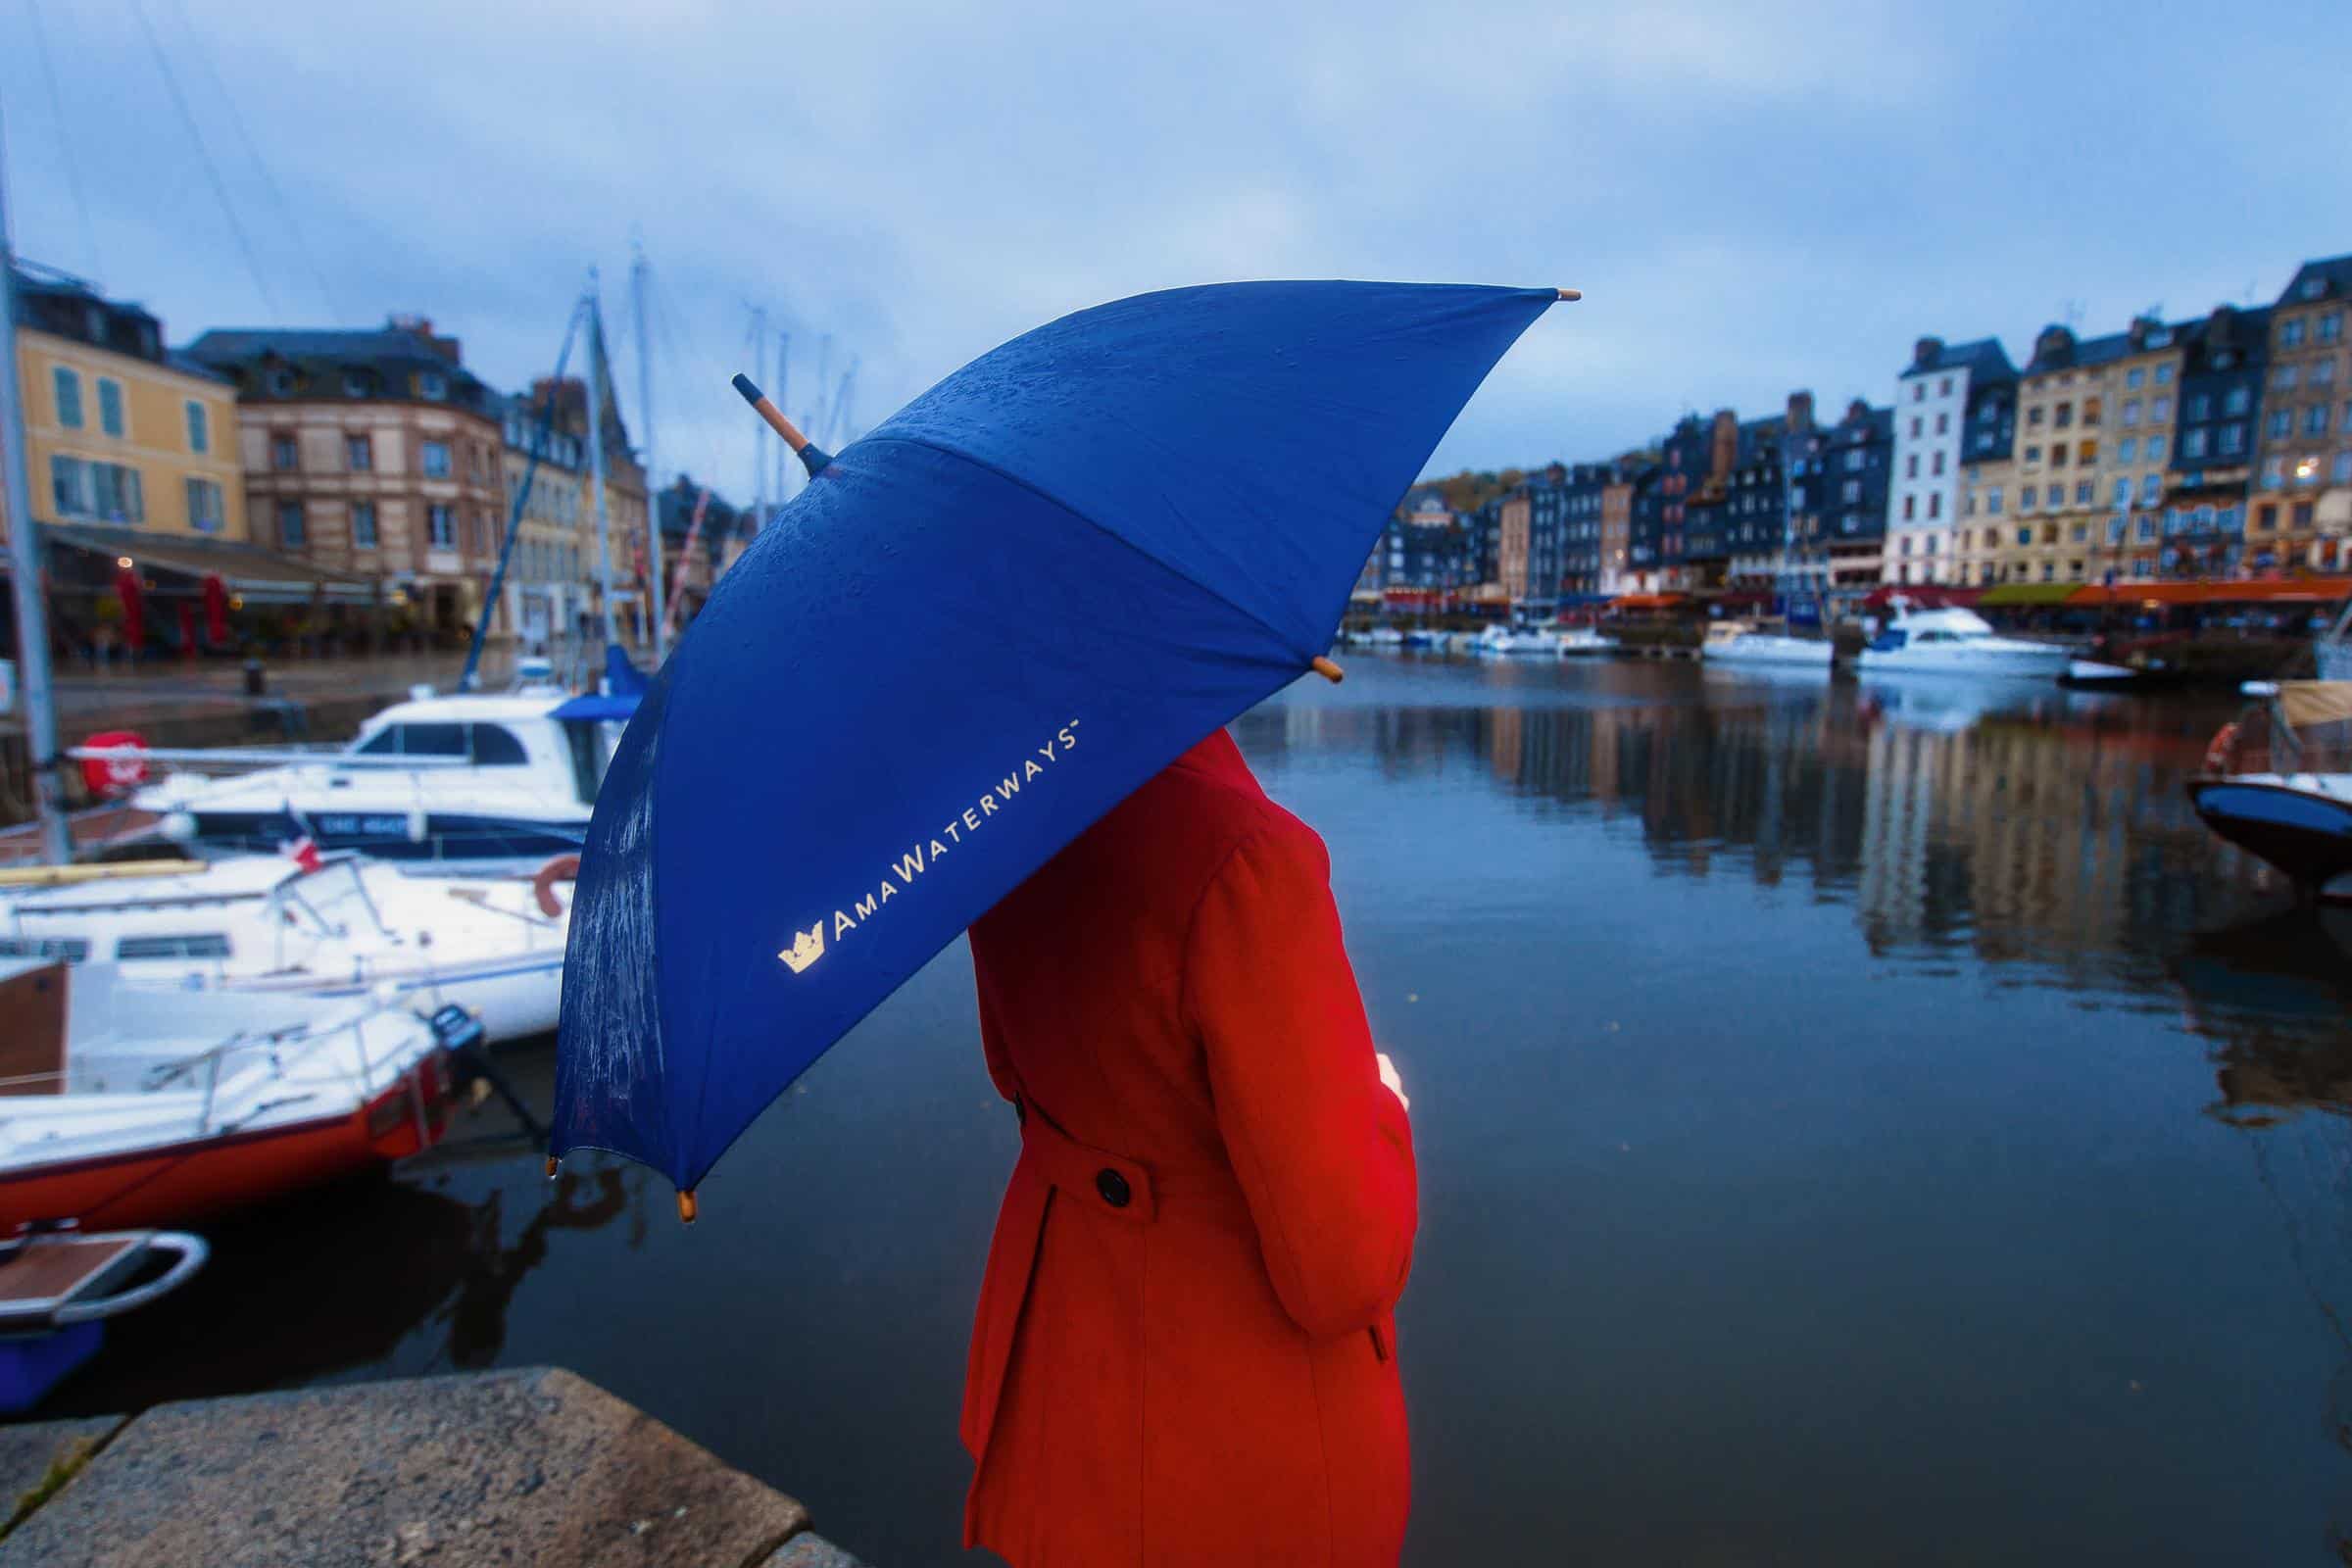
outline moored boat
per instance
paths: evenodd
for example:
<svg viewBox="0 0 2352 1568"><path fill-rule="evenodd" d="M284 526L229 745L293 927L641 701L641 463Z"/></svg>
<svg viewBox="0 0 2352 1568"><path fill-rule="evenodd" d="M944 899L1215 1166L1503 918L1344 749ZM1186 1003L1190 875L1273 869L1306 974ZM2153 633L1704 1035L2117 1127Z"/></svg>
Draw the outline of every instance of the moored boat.
<svg viewBox="0 0 2352 1568"><path fill-rule="evenodd" d="M103 1341L105 1320L157 1300L185 1283L205 1262L209 1250L201 1237L177 1232L133 1231L87 1234L72 1229L28 1229L0 1241L0 1415L19 1415L32 1408L61 1381L94 1356ZM159 1273L153 1264L166 1255L173 1260Z"/></svg>
<svg viewBox="0 0 2352 1568"><path fill-rule="evenodd" d="M1557 633L1531 627L1515 627L1497 623L1486 627L1471 645L1472 651L1485 655L1531 655L1556 657L1561 650Z"/></svg>
<svg viewBox="0 0 2352 1568"><path fill-rule="evenodd" d="M2285 875L2303 898L2352 899L2352 681L2250 682L2244 690L2255 704L2214 737L2201 771L2187 783L2194 809L2218 836L2248 851Z"/></svg>
<svg viewBox="0 0 2352 1568"><path fill-rule="evenodd" d="M422 1152L440 1139L451 1081L443 1048L469 1038L460 1008L433 1022L377 996L349 1001L152 990L122 984L113 965L0 960L0 1211L20 1221L74 1220L89 1228L180 1224Z"/></svg>
<svg viewBox="0 0 2352 1568"><path fill-rule="evenodd" d="M1617 651L1617 642L1592 626L1580 626L1567 627L1558 633L1558 651L1562 657L1597 657L1614 655Z"/></svg>
<svg viewBox="0 0 2352 1568"><path fill-rule="evenodd" d="M478 1017L488 1040L503 1041L550 1032L556 1026L576 857L552 858L533 877L420 873L344 854L293 861L281 857L237 857L216 862L143 862L0 875L0 956L110 962L125 984L178 991L348 1000L380 993L429 1010L454 1002Z"/></svg>
<svg viewBox="0 0 2352 1568"><path fill-rule="evenodd" d="M1702 660L1725 664L1763 664L1830 669L1835 652L1831 642L1764 631L1747 621L1732 620L1710 624L1700 650Z"/></svg>
<svg viewBox="0 0 2352 1568"><path fill-rule="evenodd" d="M1956 607L1918 609L1898 602L1899 610L1889 624L1867 644L1856 659L1858 668L1871 672L2054 678L2066 671L2073 656L2067 647L2002 636L1975 612Z"/></svg>

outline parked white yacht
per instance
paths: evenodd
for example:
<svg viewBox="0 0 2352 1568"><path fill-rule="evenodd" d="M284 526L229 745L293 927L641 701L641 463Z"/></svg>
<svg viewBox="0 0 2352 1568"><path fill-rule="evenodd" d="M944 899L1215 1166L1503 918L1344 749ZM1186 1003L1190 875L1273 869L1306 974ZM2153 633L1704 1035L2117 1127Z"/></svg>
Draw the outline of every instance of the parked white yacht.
<svg viewBox="0 0 2352 1568"><path fill-rule="evenodd" d="M341 1000L378 994L429 1011L454 1002L478 1016L490 1040L524 1038L556 1028L576 857L552 859L534 877L411 873L400 866L340 855L298 863L281 857L235 857L215 863L156 862L74 868L0 893L0 956L111 964L124 985L179 991Z"/></svg>
<svg viewBox="0 0 2352 1568"><path fill-rule="evenodd" d="M1727 664L1763 664L1781 666L1801 666L1828 670L1833 664L1834 649L1831 641L1764 631L1744 620L1726 620L1710 625L1699 653L1704 661Z"/></svg>
<svg viewBox="0 0 2352 1568"><path fill-rule="evenodd" d="M1890 623L1866 645L1856 660L1861 671L1877 673L1926 673L2054 678L2066 672L2073 655L2065 646L1998 636L1990 624L1971 611L1954 607L1919 610L1902 604Z"/></svg>
<svg viewBox="0 0 2352 1568"><path fill-rule="evenodd" d="M1531 627L1515 627L1496 622L1485 627L1470 646L1473 652L1485 655L1536 655L1556 657L1561 651L1557 633Z"/></svg>
<svg viewBox="0 0 2352 1568"><path fill-rule="evenodd" d="M570 695L550 687L499 695L426 695L387 708L365 722L356 738L340 751L73 751L72 756L136 767L160 763L175 770L132 793L131 805L160 816L163 836L212 853L270 852L306 838L322 851L353 851L396 860L536 860L578 850L600 781L634 699ZM221 777L205 770L239 769Z"/></svg>
<svg viewBox="0 0 2352 1568"><path fill-rule="evenodd" d="M1617 650L1616 641L1591 626L1580 626L1565 628L1557 634L1558 651L1562 657L1592 657L1614 655Z"/></svg>

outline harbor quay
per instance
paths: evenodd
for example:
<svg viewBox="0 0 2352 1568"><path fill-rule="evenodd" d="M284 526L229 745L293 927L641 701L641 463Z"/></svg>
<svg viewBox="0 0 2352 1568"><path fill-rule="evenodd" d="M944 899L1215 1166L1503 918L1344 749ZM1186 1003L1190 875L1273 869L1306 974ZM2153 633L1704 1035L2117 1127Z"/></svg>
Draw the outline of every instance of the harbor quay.
<svg viewBox="0 0 2352 1568"><path fill-rule="evenodd" d="M574 1373L541 1366L160 1404L140 1414L0 1427L0 1565L53 1568L151 1568L187 1564L455 1568L522 1562L710 1568L860 1568L860 1560L812 1531L808 1509Z"/></svg>

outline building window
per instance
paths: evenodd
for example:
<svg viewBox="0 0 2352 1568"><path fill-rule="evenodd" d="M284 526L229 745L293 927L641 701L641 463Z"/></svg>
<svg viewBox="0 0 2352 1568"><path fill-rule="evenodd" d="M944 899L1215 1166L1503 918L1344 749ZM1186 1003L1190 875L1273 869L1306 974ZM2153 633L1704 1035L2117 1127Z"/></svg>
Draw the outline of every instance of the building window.
<svg viewBox="0 0 2352 1568"><path fill-rule="evenodd" d="M2138 516L2135 532L2139 542L2152 542L2156 537L2156 516L2151 514L2143 514Z"/></svg>
<svg viewBox="0 0 2352 1568"><path fill-rule="evenodd" d="M1913 402L1919 402L1924 400L1926 387L1924 382L1913 382L1912 387Z"/></svg>
<svg viewBox="0 0 2352 1568"><path fill-rule="evenodd" d="M1942 397L1947 397L1951 394L1953 387L1953 380L1949 375L1940 377L1937 388L1937 396Z"/></svg>
<svg viewBox="0 0 2352 1568"><path fill-rule="evenodd" d="M2052 444L2049 453L2049 460L2052 466L2065 466L2069 460L2070 448L2063 443Z"/></svg>
<svg viewBox="0 0 2352 1568"><path fill-rule="evenodd" d="M2283 459L2275 457L2266 461L2262 468L2261 479L2262 488L2277 489L2283 483Z"/></svg>
<svg viewBox="0 0 2352 1568"><path fill-rule="evenodd" d="M2314 404L2306 407L2304 413L2303 431L2306 436L2318 436L2326 434L2328 426L2329 407L2325 404Z"/></svg>
<svg viewBox="0 0 2352 1568"><path fill-rule="evenodd" d="M2333 343L2340 340L2342 331L2342 314L2339 310L2322 314L2317 319L2317 338L2319 342Z"/></svg>
<svg viewBox="0 0 2352 1568"><path fill-rule="evenodd" d="M342 378L342 385L345 396L357 399L368 397L372 390L371 378L366 371L346 370Z"/></svg>
<svg viewBox="0 0 2352 1568"><path fill-rule="evenodd" d="M2122 507L2129 503L2132 489L2132 483L2130 475L2119 475L2114 479L2112 495L2112 505Z"/></svg>
<svg viewBox="0 0 2352 1568"><path fill-rule="evenodd" d="M372 470L372 459L371 436L366 433L346 434L347 467L352 472L367 472Z"/></svg>
<svg viewBox="0 0 2352 1568"><path fill-rule="evenodd" d="M2136 438L2126 437L2119 441L2116 456L2118 462L2128 464L2134 461L2136 449Z"/></svg>
<svg viewBox="0 0 2352 1568"><path fill-rule="evenodd" d="M1924 426L1924 418L1915 416L1911 419L1909 429L1909 435L1911 439L1916 440L1922 438Z"/></svg>
<svg viewBox="0 0 2352 1568"><path fill-rule="evenodd" d="M456 532L452 507L445 505L428 506L428 539L432 549L451 550L456 549Z"/></svg>
<svg viewBox="0 0 2352 1568"><path fill-rule="evenodd" d="M2003 511L2003 486L1990 486L1985 493L1985 509L1988 515L2000 515Z"/></svg>
<svg viewBox="0 0 2352 1568"><path fill-rule="evenodd" d="M2168 397L2158 397L2152 400L2150 408L2150 423L2161 424L2170 420L2172 413L2172 400Z"/></svg>
<svg viewBox="0 0 2352 1568"><path fill-rule="evenodd" d="M54 510L62 516L89 515L93 510L89 476L89 465L83 460L54 455L51 459L52 498Z"/></svg>
<svg viewBox="0 0 2352 1568"><path fill-rule="evenodd" d="M2207 445L2207 432L2200 428L2191 428L2182 434L2181 454L2182 458L2192 460L2201 459L2206 455Z"/></svg>
<svg viewBox="0 0 2352 1568"><path fill-rule="evenodd" d="M291 369L277 368L268 372L265 379L266 388L270 395L281 397L291 396L295 390L295 377Z"/></svg>
<svg viewBox="0 0 2352 1568"><path fill-rule="evenodd" d="M1938 435L1947 433L1949 425L1949 413L1939 413L1936 416L1936 431Z"/></svg>
<svg viewBox="0 0 2352 1568"><path fill-rule="evenodd" d="M209 450L209 426L207 411L202 403L192 400L184 402L184 410L188 442L191 453L204 456Z"/></svg>
<svg viewBox="0 0 2352 1568"><path fill-rule="evenodd" d="M299 451L297 438L291 433L277 433L271 439L272 468L277 471L295 471L299 465Z"/></svg>
<svg viewBox="0 0 2352 1568"><path fill-rule="evenodd" d="M2121 422L2124 427L2136 427L2139 421L2142 404L2136 399L2126 400L2122 407Z"/></svg>
<svg viewBox="0 0 2352 1568"><path fill-rule="evenodd" d="M2043 582L2053 581L2055 570L2055 563L2045 559L2040 564L2040 577Z"/></svg>
<svg viewBox="0 0 2352 1568"><path fill-rule="evenodd" d="M2128 389L2135 390L2143 386L2144 374L2143 369L2135 367L2127 371L2126 384ZM2127 422L2130 422L2129 405L2127 411Z"/></svg>
<svg viewBox="0 0 2352 1568"><path fill-rule="evenodd" d="M2141 479L2140 498L2142 505L2154 505L2160 497L2161 478L2158 473L2151 471L2143 474Z"/></svg>
<svg viewBox="0 0 2352 1568"><path fill-rule="evenodd" d="M1946 454L1938 448L1932 455L1931 470L1933 475L1941 476L1945 470Z"/></svg>
<svg viewBox="0 0 2352 1568"><path fill-rule="evenodd" d="M2312 364L2309 384L2314 389L2333 384L2335 362L2331 359L2322 359Z"/></svg>
<svg viewBox="0 0 2352 1568"><path fill-rule="evenodd" d="M2266 435L2273 440L2285 438L2291 433L2292 417L2291 411L2282 409L2271 411L2266 419Z"/></svg>
<svg viewBox="0 0 2352 1568"><path fill-rule="evenodd" d="M2060 402L2054 406L2052 420L2053 427L2062 429L2071 427L2073 420L2073 405L2069 402Z"/></svg>
<svg viewBox="0 0 2352 1568"><path fill-rule="evenodd" d="M121 465L98 462L87 465L91 491L90 514L106 520L133 524L144 521L141 476L137 470Z"/></svg>
<svg viewBox="0 0 2352 1568"><path fill-rule="evenodd" d="M2037 428L2043 423L2044 410L2039 404L2028 409L2028 417L2027 422L2030 428Z"/></svg>
<svg viewBox="0 0 2352 1568"><path fill-rule="evenodd" d="M2186 397L2183 412L2184 420L2201 421L2209 417L2210 400L2208 394L2198 393Z"/></svg>
<svg viewBox="0 0 2352 1568"><path fill-rule="evenodd" d="M447 394L446 378L440 372L428 371L420 374L418 378L418 390L421 397L428 400L438 401L444 399Z"/></svg>
<svg viewBox="0 0 2352 1568"><path fill-rule="evenodd" d="M122 385L120 381L110 377L101 376L96 379L102 429L106 435L120 437L125 435L125 414Z"/></svg>
<svg viewBox="0 0 2352 1568"><path fill-rule="evenodd" d="M2352 482L2352 451L2339 451L2334 456L2331 466L2331 482L2340 485Z"/></svg>
<svg viewBox="0 0 2352 1568"><path fill-rule="evenodd" d="M2256 508L2254 512L2256 531L2275 531L2277 523L2277 506L2273 504L2265 504Z"/></svg>
<svg viewBox="0 0 2352 1568"><path fill-rule="evenodd" d="M2245 442L2245 425L2233 422L2220 427L2218 438L2218 450L2224 455L2236 455L2242 452Z"/></svg>
<svg viewBox="0 0 2352 1568"><path fill-rule="evenodd" d="M2037 464L2042 460L2043 452L2039 445L2029 445L2025 450L2025 462L2029 464Z"/></svg>
<svg viewBox="0 0 2352 1568"><path fill-rule="evenodd" d="M362 501L354 504L352 514L352 529L353 543L356 548L374 549L378 544L376 510L374 502Z"/></svg>
<svg viewBox="0 0 2352 1568"><path fill-rule="evenodd" d="M277 508L278 534L281 547L291 549L303 547L307 540L307 526L303 503L296 501L281 501Z"/></svg>
<svg viewBox="0 0 2352 1568"><path fill-rule="evenodd" d="M2174 378L2174 367L2168 363L2157 367L2154 373L2154 385L2163 386L2171 384Z"/></svg>
<svg viewBox="0 0 2352 1568"><path fill-rule="evenodd" d="M2248 387L2242 385L2231 387L2224 396L2224 414L2230 416L2236 416L2245 414L2250 411L2251 393Z"/></svg>
<svg viewBox="0 0 2352 1568"><path fill-rule="evenodd" d="M2314 507L2312 503L2294 503L2291 515L2291 526L2297 530L2307 530L2312 527L2314 519Z"/></svg>
<svg viewBox="0 0 2352 1568"><path fill-rule="evenodd" d="M57 421L64 428L78 429L83 427L84 419L82 408L80 377L74 370L61 366L53 368L53 397Z"/></svg>
<svg viewBox="0 0 2352 1568"><path fill-rule="evenodd" d="M2082 423L2086 427L2097 426L2101 421L2101 400L2094 397L2084 399L2082 406Z"/></svg>
<svg viewBox="0 0 2352 1568"><path fill-rule="evenodd" d="M2304 342L2306 327L2303 318L2295 318L2284 322L2281 331L2281 343L2283 347L2291 348L2299 346Z"/></svg>
<svg viewBox="0 0 2352 1568"><path fill-rule="evenodd" d="M200 533L216 533L221 531L224 517L222 489L217 482L189 476L185 481L185 494L190 529Z"/></svg>
<svg viewBox="0 0 2352 1568"><path fill-rule="evenodd" d="M2091 479L2081 479L2076 484L2074 498L2077 505L2090 505L2094 498L2094 487Z"/></svg>
<svg viewBox="0 0 2352 1568"><path fill-rule="evenodd" d="M1940 492L1932 492L1928 498L1928 515L1931 520L1940 518ZM1929 548L1933 549L1934 541L1931 539Z"/></svg>
<svg viewBox="0 0 2352 1568"><path fill-rule="evenodd" d="M1906 478L1916 479L1919 475L1919 456L1914 453L1906 456Z"/></svg>
<svg viewBox="0 0 2352 1568"><path fill-rule="evenodd" d="M2134 578L2143 579L2149 578L2152 574L2153 567L2151 563L2143 558L2133 562L2132 569Z"/></svg>
<svg viewBox="0 0 2352 1568"><path fill-rule="evenodd" d="M421 466L423 475L428 478L448 478L451 473L451 449L447 441L426 441L421 444Z"/></svg>
<svg viewBox="0 0 2352 1568"><path fill-rule="evenodd" d="M1859 502L1861 487L1859 481L1848 479L1841 484L1840 499L1849 505Z"/></svg>
<svg viewBox="0 0 2352 1568"><path fill-rule="evenodd" d="M2082 543L2087 540L2088 528L2085 522L2078 521L2071 526L2070 535L2072 542Z"/></svg>
<svg viewBox="0 0 2352 1568"><path fill-rule="evenodd" d="M2022 488L2020 498L2021 511L2033 511L2038 505L2038 487L2034 485L2027 485Z"/></svg>
<svg viewBox="0 0 2352 1568"><path fill-rule="evenodd" d="M1916 499L1914 495L1906 494L1903 499L1902 516L1905 521L1915 520L1916 513Z"/></svg>
<svg viewBox="0 0 2352 1568"><path fill-rule="evenodd" d="M2272 383L2275 390L2294 390L2298 383L2298 366L2291 364L2278 366L2275 370Z"/></svg>

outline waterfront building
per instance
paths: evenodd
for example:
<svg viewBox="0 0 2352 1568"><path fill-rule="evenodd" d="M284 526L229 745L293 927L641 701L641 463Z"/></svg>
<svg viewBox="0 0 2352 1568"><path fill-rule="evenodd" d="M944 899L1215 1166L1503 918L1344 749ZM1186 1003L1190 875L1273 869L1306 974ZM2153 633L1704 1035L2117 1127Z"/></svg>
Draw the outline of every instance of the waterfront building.
<svg viewBox="0 0 2352 1568"><path fill-rule="evenodd" d="M660 493L664 564L664 608L673 624L683 627L700 609L730 560L729 545L750 525L750 510L736 508L713 491L705 503L703 486L683 473ZM691 550L687 545L697 504L703 505L703 521Z"/></svg>
<svg viewBox="0 0 2352 1568"><path fill-rule="evenodd" d="M1472 535L1434 487L1427 487L1438 496L1434 507L1414 491L1392 514L1376 554L1380 559L1380 592L1382 603L1393 609L1445 609L1476 589L1476 549Z"/></svg>
<svg viewBox="0 0 2352 1568"><path fill-rule="evenodd" d="M2088 580L2093 552L2105 545L2108 517L2099 487L2124 380L2123 363L2136 354L2132 333L2119 333L2080 340L2069 327L2053 324L2036 336L2034 354L2019 382L2012 518L1992 559L1995 583L2081 583Z"/></svg>
<svg viewBox="0 0 2352 1568"><path fill-rule="evenodd" d="M1654 463L1653 454L1628 454L1611 464L1599 490L1599 573L1595 591L1611 595L1633 591L1630 539L1636 477Z"/></svg>
<svg viewBox="0 0 2352 1568"><path fill-rule="evenodd" d="M549 421L550 436L519 529L516 558L522 562L524 539L536 542L523 582L534 584L520 599L511 591L491 624L494 634L514 631L535 642L551 635L602 638L600 536L594 497L586 386L582 379L540 377L528 394L505 401L505 507L497 524L503 529L513 514L518 484L543 418ZM606 516L611 545L616 632L635 641L649 640L641 609L648 601L646 586L646 498L644 472L629 445L626 425L608 388L603 408ZM515 565L510 564L510 584L515 581Z"/></svg>
<svg viewBox="0 0 2352 1568"><path fill-rule="evenodd" d="M215 329L194 340L185 355L235 384L238 441L253 538L317 566L382 582L394 611L423 630L455 637L477 619L503 529L503 399L464 367L459 340L436 334L425 318L397 316L375 330Z"/></svg>
<svg viewBox="0 0 2352 1568"><path fill-rule="evenodd" d="M1540 473L1524 478L1503 496L1499 510L1498 564L1500 585L1513 613L1529 618L1545 618L1556 612L1561 586L1567 495L1567 468L1555 462Z"/></svg>
<svg viewBox="0 0 2352 1568"><path fill-rule="evenodd" d="M1833 597L1851 600L1867 594L1884 579L1884 546L1893 465L1894 411L1885 408L1873 409L1864 399L1851 400L1838 423L1825 432L1822 480L1827 580Z"/></svg>
<svg viewBox="0 0 2352 1568"><path fill-rule="evenodd" d="M109 299L91 284L66 274L20 264L15 275L18 379L31 505L46 559L58 637L69 646L110 647L128 612L117 583L129 571L137 593L172 607L169 618L141 605L143 639L174 645L195 627L209 577L218 581L217 595L260 604L307 604L322 593L339 601L367 598L364 588L251 544L234 385L208 368L165 347L163 324L139 305ZM16 521L0 515L0 540Z"/></svg>
<svg viewBox="0 0 2352 1568"><path fill-rule="evenodd" d="M1954 346L1933 336L1917 341L1911 363L1897 378L1894 406L1894 471L1889 485L1883 579L1894 583L1946 583L1955 578L1949 537L1956 522L1962 463L1991 459L2004 446L2003 412L2018 373L1997 339L1982 339Z"/></svg>
<svg viewBox="0 0 2352 1568"><path fill-rule="evenodd" d="M1984 461L1962 464L1958 525L1953 532L1954 583L1972 586L1992 586L1999 581L2000 564L2011 547L2010 537L2016 494L2013 455L2005 453Z"/></svg>
<svg viewBox="0 0 2352 1568"><path fill-rule="evenodd" d="M1582 463L1567 466L1562 483L1564 496L1559 586L1563 600L1592 596L1601 592L1604 555L1603 531L1606 491L1617 481L1616 466L1608 463Z"/></svg>
<svg viewBox="0 0 2352 1568"><path fill-rule="evenodd" d="M2089 552L2084 576L2073 575L2074 551L2066 552L2067 571L2059 580L2099 582L2149 576L2161 536L2163 554L2204 569L2235 570L2235 537L2242 532L2243 507L2169 510L2172 449L2178 438L2180 380L2186 341L2200 322L2167 323L2145 315L2134 319L2126 331L2127 349L2109 369L2114 394L2108 432L2100 445L2093 476L2093 504L2105 514L2089 521Z"/></svg>
<svg viewBox="0 0 2352 1568"><path fill-rule="evenodd" d="M2250 530L2261 510L2245 506L2259 441L2263 384L2267 370L2271 310L2223 307L2180 329L2181 365L2168 486L2168 538L2160 538L2147 517L2135 515L2119 572L2124 578L2144 579L2159 575L2165 554L2172 554L2176 575L2251 571L2260 559L2266 567L2276 567L2278 513L2275 508L2258 535Z"/></svg>
<svg viewBox="0 0 2352 1568"><path fill-rule="evenodd" d="M2352 563L2344 542L2352 530L2352 363L2346 359L2347 315L2352 312L2352 255L2304 263L2271 311L2267 379L2262 401L2249 549L2253 564L2334 570Z"/></svg>

